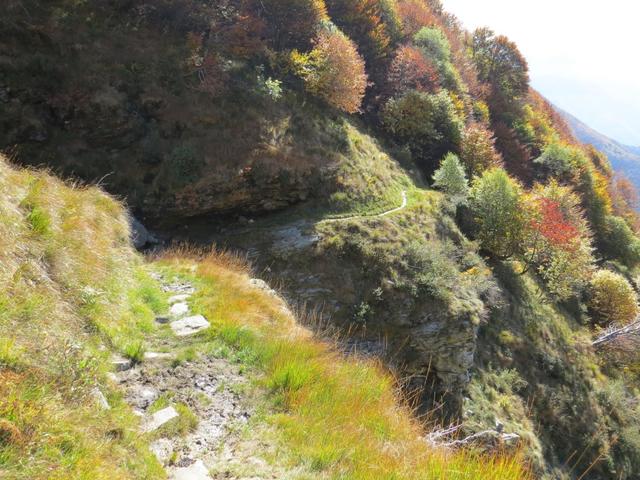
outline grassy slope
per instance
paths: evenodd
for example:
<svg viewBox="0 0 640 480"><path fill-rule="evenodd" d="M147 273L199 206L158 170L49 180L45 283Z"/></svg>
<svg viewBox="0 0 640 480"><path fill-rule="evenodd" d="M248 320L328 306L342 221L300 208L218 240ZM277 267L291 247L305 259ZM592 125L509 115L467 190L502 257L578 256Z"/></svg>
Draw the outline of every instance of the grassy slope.
<svg viewBox="0 0 640 480"><path fill-rule="evenodd" d="M124 352L137 351L142 333L153 319L152 307L161 302L129 243L128 224L120 204L97 189L73 189L43 173L14 170L0 157L0 475L4 478L114 479L125 478L163 478L163 472L134 432L138 421L105 381L105 373L110 366L108 352L99 348L105 342ZM113 407L109 410L100 410L92 393L99 386Z"/></svg>
<svg viewBox="0 0 640 480"><path fill-rule="evenodd" d="M162 295L129 245L127 222L120 204L96 189L71 188L43 173L14 170L3 159L0 163L0 282L0 468L3 478L27 479L50 478L163 478L163 472L147 450L143 438L136 434L137 420L105 379L111 353L102 344L135 357L144 349L143 338L153 327L153 312L165 308ZM269 413L266 417L293 465L305 465L312 478L464 478L513 479L525 477L517 460L504 457L488 458L429 449L419 437L421 427L398 399L393 379L376 363L343 357L299 327L280 299L249 285L247 269L213 255L195 263L180 256L164 260L155 268L168 269L192 279L200 288L195 307L211 318L214 327L191 346L225 345L237 360L256 371ZM99 410L91 391L97 386L105 392L112 409ZM220 356L220 350L197 349Z"/></svg>
<svg viewBox="0 0 640 480"><path fill-rule="evenodd" d="M196 348L202 352L213 352L220 341L237 351L236 359L261 373L258 380L268 394L268 422L275 427L279 438L286 446L288 462L292 465L305 465L312 478L359 479L525 479L527 475L516 458L503 456L485 457L465 452L451 452L431 448L420 438L423 432L409 409L399 399L395 380L377 362L355 358L345 358L324 341L319 341L299 326L278 298L249 284L249 270L233 259L216 253L189 261L179 254L161 261L163 267L186 278L200 288L194 307L212 321L212 330L200 338L201 342Z"/></svg>

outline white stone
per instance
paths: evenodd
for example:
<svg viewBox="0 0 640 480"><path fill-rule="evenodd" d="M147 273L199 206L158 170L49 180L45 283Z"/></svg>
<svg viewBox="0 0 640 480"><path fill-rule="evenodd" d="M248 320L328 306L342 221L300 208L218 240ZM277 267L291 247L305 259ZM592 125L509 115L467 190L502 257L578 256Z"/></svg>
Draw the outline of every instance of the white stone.
<svg viewBox="0 0 640 480"><path fill-rule="evenodd" d="M172 322L171 327L174 332L178 336L186 336L194 334L206 329L210 327L210 323L201 315L196 315Z"/></svg>
<svg viewBox="0 0 640 480"><path fill-rule="evenodd" d="M169 298L168 301L170 304L174 304L180 302L184 302L190 298L192 296L189 294L178 294L180 295L175 295Z"/></svg>
<svg viewBox="0 0 640 480"><path fill-rule="evenodd" d="M147 361L161 360L168 359L173 359L174 355L171 353L146 352L144 355L144 360Z"/></svg>
<svg viewBox="0 0 640 480"><path fill-rule="evenodd" d="M165 464L169 461L173 453L174 449L172 441L166 438L161 438L151 443L149 447L151 451L156 457L160 463Z"/></svg>
<svg viewBox="0 0 640 480"><path fill-rule="evenodd" d="M112 361L113 366L116 371L121 372L128 370L132 367L132 363L131 360L124 358L119 357L115 357Z"/></svg>
<svg viewBox="0 0 640 480"><path fill-rule="evenodd" d="M179 416L178 412L176 411L174 407L168 407L154 413L144 424L142 430L146 433L151 432L156 430L171 420Z"/></svg>
<svg viewBox="0 0 640 480"><path fill-rule="evenodd" d="M92 391L92 395L97 405L104 410L106 410L110 409L110 406L105 396L101 390L97 387L94 387Z"/></svg>
<svg viewBox="0 0 640 480"><path fill-rule="evenodd" d="M189 311L189 307L187 303L185 302L180 302L171 306L170 310L170 314L174 316L181 316L187 314Z"/></svg>
<svg viewBox="0 0 640 480"><path fill-rule="evenodd" d="M199 460L194 463L188 467L174 469L170 477L171 480L211 480L208 470L202 461L203 460Z"/></svg>

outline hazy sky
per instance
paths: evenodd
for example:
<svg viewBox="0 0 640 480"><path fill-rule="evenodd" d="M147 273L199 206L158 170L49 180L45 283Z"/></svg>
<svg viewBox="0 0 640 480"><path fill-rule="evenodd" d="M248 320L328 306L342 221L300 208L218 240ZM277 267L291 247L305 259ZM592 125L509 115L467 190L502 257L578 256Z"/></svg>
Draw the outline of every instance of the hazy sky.
<svg viewBox="0 0 640 480"><path fill-rule="evenodd" d="M529 1L507 0L442 0L445 9L458 17L469 30L479 26L489 26L498 33L505 34L517 43L529 62L532 85L555 104L573 114L595 129L617 140L630 145L640 146L640 3L635 0L543 0Z"/></svg>

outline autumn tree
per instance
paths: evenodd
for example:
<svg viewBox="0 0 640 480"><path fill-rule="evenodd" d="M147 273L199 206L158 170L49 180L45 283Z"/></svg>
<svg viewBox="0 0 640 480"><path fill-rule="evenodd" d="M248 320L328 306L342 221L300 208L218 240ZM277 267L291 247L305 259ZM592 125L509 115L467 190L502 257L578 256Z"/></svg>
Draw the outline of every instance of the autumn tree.
<svg viewBox="0 0 640 480"><path fill-rule="evenodd" d="M507 259L521 252L525 223L522 201L523 195L523 188L501 168L493 168L485 172L474 180L470 193L469 205L475 224L475 233L483 248L498 258Z"/></svg>
<svg viewBox="0 0 640 480"><path fill-rule="evenodd" d="M406 144L423 169L430 173L435 169L436 162L448 152L453 151L458 151L462 133L463 123L459 117L450 96L444 91L434 95L416 91L410 91L400 97L392 99L386 104L382 113L383 124L386 130L391 133L396 141Z"/></svg>
<svg viewBox="0 0 640 480"><path fill-rule="evenodd" d="M618 173L611 179L610 191L612 202L613 213L618 216L623 217L634 231L636 233L640 232L640 216L639 212L640 206L640 198L636 187L629 178L622 174Z"/></svg>
<svg viewBox="0 0 640 480"><path fill-rule="evenodd" d="M637 295L630 283L622 276L608 270L599 270L593 277L590 286L590 293L589 306L594 317L594 321L600 325L604 326L613 325L624 325L635 319L639 313Z"/></svg>
<svg viewBox="0 0 640 480"><path fill-rule="evenodd" d="M355 42L360 53L365 59L369 73L384 67L384 60L390 57L392 52L391 40L385 23L383 19L384 13L379 0L325 0L332 21Z"/></svg>
<svg viewBox="0 0 640 480"><path fill-rule="evenodd" d="M502 167L502 158L495 148L495 141L493 137L493 133L480 123L472 122L466 128L463 134L461 146L460 157L470 175L473 176L482 174L484 171L494 167Z"/></svg>
<svg viewBox="0 0 640 480"><path fill-rule="evenodd" d="M412 38L421 28L431 26L436 22L435 17L425 0L400 0L398 4L398 11L402 25L403 32L406 38Z"/></svg>
<svg viewBox="0 0 640 480"><path fill-rule="evenodd" d="M480 81L488 83L492 89L490 100L491 107L495 114L496 118L504 121L511 126L520 113L520 109L529 89L529 83L528 64L514 43L504 36L497 36L489 28L480 28L474 32L471 44L472 56L477 69Z"/></svg>
<svg viewBox="0 0 640 480"><path fill-rule="evenodd" d="M380 7L381 17L386 27L387 34L389 35L392 44L394 45L401 41L403 36L402 29L402 23L401 21L398 0L378 0Z"/></svg>
<svg viewBox="0 0 640 480"><path fill-rule="evenodd" d="M292 55L292 62L298 74L303 78L307 91L321 98L334 107L349 113L354 113L359 111L367 84L367 77L364 63L352 41L337 29L321 31L318 35L313 49L308 55L294 51Z"/></svg>
<svg viewBox="0 0 640 480"><path fill-rule="evenodd" d="M255 10L265 22L267 35L276 50L299 48L305 50L310 46L321 23L329 20L324 0L253 0Z"/></svg>
<svg viewBox="0 0 640 480"><path fill-rule="evenodd" d="M590 278L594 264L593 251L589 226L580 207L580 199L570 188L553 181L544 186L537 185L527 197L525 209L526 223L522 259L525 265L525 271L534 266L550 292L560 300L567 299L581 292Z"/></svg>
<svg viewBox="0 0 640 480"><path fill-rule="evenodd" d="M435 92L438 88L438 73L436 68L431 61L427 60L423 55L420 50L410 45L403 45L397 51L390 67L387 80L387 89L390 96L402 95L410 90L416 90L424 92Z"/></svg>
<svg viewBox="0 0 640 480"><path fill-rule="evenodd" d="M456 205L465 201L469 193L469 187L468 180L465 173L464 168L455 154L449 153L444 158L433 176L433 186L438 189L444 192L452 203Z"/></svg>

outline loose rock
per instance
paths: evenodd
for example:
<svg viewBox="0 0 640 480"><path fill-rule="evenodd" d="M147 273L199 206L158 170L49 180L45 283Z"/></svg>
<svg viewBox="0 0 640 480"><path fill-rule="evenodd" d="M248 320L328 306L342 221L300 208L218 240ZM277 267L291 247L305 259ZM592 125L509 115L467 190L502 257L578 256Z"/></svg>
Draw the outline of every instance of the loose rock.
<svg viewBox="0 0 640 480"><path fill-rule="evenodd" d="M180 302L173 305L170 309L170 314L174 316L181 316L186 314L190 311L189 310L188 304L184 302Z"/></svg>
<svg viewBox="0 0 640 480"><path fill-rule="evenodd" d="M176 411L174 407L168 407L153 414L149 420L144 424L142 429L144 433L148 433L156 430L168 422L175 418L179 416L178 412Z"/></svg>
<svg viewBox="0 0 640 480"><path fill-rule="evenodd" d="M206 329L210 327L210 323L201 315L195 315L197 316L188 317L181 320L175 321L171 323L171 327L174 332L177 336L187 336L192 335Z"/></svg>
<svg viewBox="0 0 640 480"><path fill-rule="evenodd" d="M170 478L173 480L211 480L208 470L202 461L199 460L187 467L182 468L178 468L173 471Z"/></svg>

